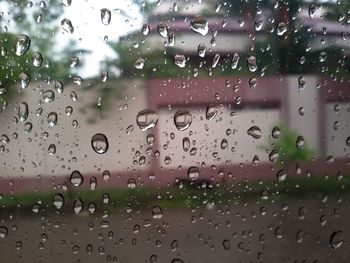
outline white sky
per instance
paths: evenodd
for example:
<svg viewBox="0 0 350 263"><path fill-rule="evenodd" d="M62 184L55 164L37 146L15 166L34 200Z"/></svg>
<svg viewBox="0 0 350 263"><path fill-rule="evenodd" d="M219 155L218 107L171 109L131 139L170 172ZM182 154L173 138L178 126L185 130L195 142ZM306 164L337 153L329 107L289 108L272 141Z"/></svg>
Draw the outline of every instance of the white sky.
<svg viewBox="0 0 350 263"><path fill-rule="evenodd" d="M95 76L100 73L100 62L107 58L116 58L116 54L104 41L104 37L108 36L109 41L115 41L119 39L119 37L125 35L129 32L140 28L142 24L142 17L138 10L138 7L132 4L130 0L117 0L113 1L109 0L72 0L72 4L68 7L64 7L64 14L61 16L68 19L72 22L74 29L74 33L70 34L61 29L61 30L57 36L58 40L65 44L70 39L76 40L78 48L84 49L92 51L91 55L87 56L84 61L85 65L78 73L83 78ZM103 8L108 8L112 13L111 21L109 25L102 25L100 11ZM127 17L123 15L125 13Z"/></svg>

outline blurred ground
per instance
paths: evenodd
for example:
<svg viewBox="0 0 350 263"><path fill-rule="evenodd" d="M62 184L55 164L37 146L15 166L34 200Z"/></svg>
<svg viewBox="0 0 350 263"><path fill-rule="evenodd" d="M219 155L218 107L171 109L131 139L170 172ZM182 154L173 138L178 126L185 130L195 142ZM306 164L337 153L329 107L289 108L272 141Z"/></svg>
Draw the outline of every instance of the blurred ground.
<svg viewBox="0 0 350 263"><path fill-rule="evenodd" d="M83 212L79 215L52 213L39 214L15 212L11 214L3 215L1 225L8 227L8 236L0 240L1 262L144 262L170 262L177 257L185 262L330 262L349 262L350 256L349 242L350 238L349 213L349 196L325 198L316 195L315 198L304 200L293 200L283 203L268 204L242 203L197 209L163 209L163 217L153 220L151 210L126 212L125 209L106 218L102 218L102 214L90 216ZM344 243L336 249L330 247L330 238L335 231L343 231L334 242L344 240ZM322 227L321 222L325 223Z"/></svg>

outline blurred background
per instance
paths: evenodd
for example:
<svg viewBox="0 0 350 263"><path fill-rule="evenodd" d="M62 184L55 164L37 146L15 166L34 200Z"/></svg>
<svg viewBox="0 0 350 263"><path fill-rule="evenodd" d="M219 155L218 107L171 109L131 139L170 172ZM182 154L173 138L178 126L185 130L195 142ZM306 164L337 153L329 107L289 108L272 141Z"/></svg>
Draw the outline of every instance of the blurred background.
<svg viewBox="0 0 350 263"><path fill-rule="evenodd" d="M226 0L91 1L85 0L7 1L0 1L0 208L0 246L3 256L0 262L55 262L62 258L74 262L349 262L349 220L350 144L350 1L274 0Z"/></svg>

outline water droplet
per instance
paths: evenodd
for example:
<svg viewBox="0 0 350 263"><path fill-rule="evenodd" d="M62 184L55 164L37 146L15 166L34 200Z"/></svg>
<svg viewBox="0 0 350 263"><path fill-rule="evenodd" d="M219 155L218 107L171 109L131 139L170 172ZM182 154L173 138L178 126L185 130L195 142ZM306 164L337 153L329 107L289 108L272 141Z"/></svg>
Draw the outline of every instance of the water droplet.
<svg viewBox="0 0 350 263"><path fill-rule="evenodd" d="M232 69L236 69L238 65L240 57L238 53L236 52L234 52L231 62L231 67Z"/></svg>
<svg viewBox="0 0 350 263"><path fill-rule="evenodd" d="M108 139L107 138L104 134L100 133L98 133L94 135L91 140L91 144L94 151L99 154L103 154L106 153L109 147Z"/></svg>
<svg viewBox="0 0 350 263"><path fill-rule="evenodd" d="M58 120L58 117L56 112L50 112L47 117L47 121L49 125L50 126L52 127L56 125Z"/></svg>
<svg viewBox="0 0 350 263"><path fill-rule="evenodd" d="M304 89L306 85L306 81L304 77L302 76L301 76L298 78L299 90L303 90Z"/></svg>
<svg viewBox="0 0 350 263"><path fill-rule="evenodd" d="M105 8L104 8L100 10L101 14L101 20L102 24L107 25L109 25L111 20L111 11L109 9Z"/></svg>
<svg viewBox="0 0 350 263"><path fill-rule="evenodd" d="M190 127L190 126L192 122L192 115L187 111L183 110L179 110L175 113L174 117L174 121L175 125L178 130L183 131Z"/></svg>
<svg viewBox="0 0 350 263"><path fill-rule="evenodd" d="M226 139L222 139L221 144L222 145L220 145L222 150L225 150L228 146L228 141Z"/></svg>
<svg viewBox="0 0 350 263"><path fill-rule="evenodd" d="M106 70L104 71L102 71L100 77L101 75L101 81L103 82L107 82L107 81L109 77L108 71Z"/></svg>
<svg viewBox="0 0 350 263"><path fill-rule="evenodd" d="M0 239L2 239L6 238L8 234L8 230L7 227L3 226L0 226Z"/></svg>
<svg viewBox="0 0 350 263"><path fill-rule="evenodd" d="M215 54L214 58L213 59L211 67L212 65L212 68L215 68L217 65L220 59L220 54Z"/></svg>
<svg viewBox="0 0 350 263"><path fill-rule="evenodd" d="M172 251L176 251L176 250L178 246L178 241L177 240L173 240L171 243L171 249Z"/></svg>
<svg viewBox="0 0 350 263"><path fill-rule="evenodd" d="M281 131L279 127L274 127L272 131L272 136L274 139L278 139L280 137L281 133Z"/></svg>
<svg viewBox="0 0 350 263"><path fill-rule="evenodd" d="M312 3L309 7L308 12L310 18L314 18L315 16L316 10L316 6L313 4Z"/></svg>
<svg viewBox="0 0 350 263"><path fill-rule="evenodd" d="M255 56L249 56L251 57L247 58L247 66L250 72L255 72L257 69L257 65Z"/></svg>
<svg viewBox="0 0 350 263"><path fill-rule="evenodd" d="M207 49L205 45L203 44L199 44L197 50L198 56L202 57L206 57L205 56Z"/></svg>
<svg viewBox="0 0 350 263"><path fill-rule="evenodd" d="M78 98L77 99L77 94L73 91L71 91L70 94L71 99L75 102L76 102Z"/></svg>
<svg viewBox="0 0 350 263"><path fill-rule="evenodd" d="M82 211L83 207L83 203L81 199L79 198L75 200L73 204L73 209L75 213L75 214L79 214Z"/></svg>
<svg viewBox="0 0 350 263"><path fill-rule="evenodd" d="M193 166L189 168L188 171L188 177L190 180L194 180L198 178L200 173L198 167Z"/></svg>
<svg viewBox="0 0 350 263"><path fill-rule="evenodd" d="M133 132L134 128L134 126L133 125L129 125L126 129L126 133L129 134Z"/></svg>
<svg viewBox="0 0 350 263"><path fill-rule="evenodd" d="M163 215L163 212L160 206L153 206L152 211L152 218L155 219L161 219Z"/></svg>
<svg viewBox="0 0 350 263"><path fill-rule="evenodd" d="M287 31L287 27L286 23L282 22L280 22L277 26L277 35L279 36L283 36Z"/></svg>
<svg viewBox="0 0 350 263"><path fill-rule="evenodd" d="M188 137L184 137L182 143L183 149L186 153L190 148L191 144L189 139Z"/></svg>
<svg viewBox="0 0 350 263"><path fill-rule="evenodd" d="M145 61L145 60L144 58L140 58L136 60L134 64L134 67L137 69L143 69Z"/></svg>
<svg viewBox="0 0 350 263"><path fill-rule="evenodd" d="M131 189L137 188L136 187L136 180L133 178L129 178L127 184L127 186Z"/></svg>
<svg viewBox="0 0 350 263"><path fill-rule="evenodd" d="M61 0L61 2L64 6L69 7L71 5L72 1L73 0Z"/></svg>
<svg viewBox="0 0 350 263"><path fill-rule="evenodd" d="M350 137L349 135L346 139L346 144L349 148L350 146Z"/></svg>
<svg viewBox="0 0 350 263"><path fill-rule="evenodd" d="M49 155L53 155L56 154L56 148L55 144L50 144L48 148L48 153Z"/></svg>
<svg viewBox="0 0 350 263"><path fill-rule="evenodd" d="M305 142L303 136L298 136L296 142L296 147L300 150L302 150L304 148Z"/></svg>
<svg viewBox="0 0 350 263"><path fill-rule="evenodd" d="M90 179L90 188L93 192L96 188L97 184L97 178L94 176L93 175Z"/></svg>
<svg viewBox="0 0 350 263"><path fill-rule="evenodd" d="M20 104L19 102L18 113L18 117L21 122L23 122L27 120L29 112L28 105L26 102L21 102Z"/></svg>
<svg viewBox="0 0 350 263"><path fill-rule="evenodd" d="M229 250L230 248L230 241L226 239L224 240L223 241L223 246L225 250Z"/></svg>
<svg viewBox="0 0 350 263"><path fill-rule="evenodd" d="M23 72L21 73L20 73L19 77L20 81L20 85L22 89L24 89L28 87L30 83L31 79L31 77L27 74Z"/></svg>
<svg viewBox="0 0 350 263"><path fill-rule="evenodd" d="M64 197L60 194L55 194L53 198L53 202L54 206L58 209L61 209L64 204Z"/></svg>
<svg viewBox="0 0 350 263"><path fill-rule="evenodd" d="M61 26L63 30L71 34L74 32L74 28L70 20L66 18L64 18L61 22Z"/></svg>
<svg viewBox="0 0 350 263"><path fill-rule="evenodd" d="M30 133L32 131L33 125L31 122L26 122L24 125L24 132L26 133Z"/></svg>
<svg viewBox="0 0 350 263"><path fill-rule="evenodd" d="M0 141L5 144L8 144L10 141L9 137L5 134L2 134L0 138Z"/></svg>
<svg viewBox="0 0 350 263"><path fill-rule="evenodd" d="M217 114L218 111L216 105L212 104L210 105L208 105L206 109L206 119L210 121L210 120L214 119Z"/></svg>
<svg viewBox="0 0 350 263"><path fill-rule="evenodd" d="M186 57L183 55L177 54L174 56L174 60L175 64L176 65L181 68L184 68L186 65Z"/></svg>
<svg viewBox="0 0 350 263"><path fill-rule="evenodd" d="M96 205L93 203L89 203L88 208L88 210L90 214L94 214L94 213L96 210Z"/></svg>
<svg viewBox="0 0 350 263"><path fill-rule="evenodd" d="M277 172L277 178L278 182L282 182L285 181L288 175L286 171L285 170L281 170Z"/></svg>
<svg viewBox="0 0 350 263"><path fill-rule="evenodd" d="M329 243L330 247L334 249L338 249L340 247L344 244L342 233L342 231L336 231L332 233L330 237Z"/></svg>
<svg viewBox="0 0 350 263"><path fill-rule="evenodd" d="M64 87L61 81L55 81L55 90L56 90L58 94L62 94L64 90Z"/></svg>
<svg viewBox="0 0 350 263"><path fill-rule="evenodd" d="M263 21L261 20L259 20L254 23L254 27L256 31L260 31L262 29L263 25Z"/></svg>
<svg viewBox="0 0 350 263"><path fill-rule="evenodd" d="M55 100L55 95L53 91L51 90L46 90L43 94L44 103L45 101L46 103L51 102Z"/></svg>
<svg viewBox="0 0 350 263"><path fill-rule="evenodd" d="M78 170L74 170L71 174L70 179L71 184L76 187L78 187L82 185L84 179L82 175Z"/></svg>
<svg viewBox="0 0 350 263"><path fill-rule="evenodd" d="M31 42L31 40L27 35L23 34L18 34L14 42L14 50L16 55L19 56L23 55L29 49Z"/></svg>
<svg viewBox="0 0 350 263"><path fill-rule="evenodd" d="M255 89L257 85L257 79L255 78L250 78L249 81L249 86L251 89Z"/></svg>
<svg viewBox="0 0 350 263"><path fill-rule="evenodd" d="M43 59L41 53L37 52L34 52L32 55L32 64L36 67L40 67L42 65Z"/></svg>
<svg viewBox="0 0 350 263"><path fill-rule="evenodd" d="M68 116L70 116L73 112L73 108L71 106L67 106L65 110L65 114Z"/></svg>
<svg viewBox="0 0 350 263"><path fill-rule="evenodd" d="M70 63L70 67L73 68L78 65L80 61L78 57L74 56L72 58L71 56Z"/></svg>
<svg viewBox="0 0 350 263"><path fill-rule="evenodd" d="M326 61L327 59L327 52L322 51L324 52L320 52L319 56L319 60L321 63Z"/></svg>
<svg viewBox="0 0 350 263"><path fill-rule="evenodd" d="M143 35L147 36L149 33L150 29L148 25L146 24L145 23L142 27L141 31Z"/></svg>
<svg viewBox="0 0 350 263"><path fill-rule="evenodd" d="M142 131L145 131L155 127L158 121L159 115L154 111L147 109L140 111L137 115L136 120L137 124Z"/></svg>
<svg viewBox="0 0 350 263"><path fill-rule="evenodd" d="M168 36L168 30L167 26L163 23L159 23L157 27L157 30L160 36L164 37L162 38L167 38Z"/></svg>
<svg viewBox="0 0 350 263"><path fill-rule="evenodd" d="M196 18L190 22L190 28L194 31L202 35L203 36L207 35L207 34L209 30L208 23L209 22L201 18Z"/></svg>
<svg viewBox="0 0 350 263"><path fill-rule="evenodd" d="M171 262L172 263L184 263L184 261L183 260L178 258L174 258Z"/></svg>
<svg viewBox="0 0 350 263"><path fill-rule="evenodd" d="M257 126L253 126L251 127L247 130L247 134L254 138L254 139L258 139L261 138L261 131L259 127Z"/></svg>

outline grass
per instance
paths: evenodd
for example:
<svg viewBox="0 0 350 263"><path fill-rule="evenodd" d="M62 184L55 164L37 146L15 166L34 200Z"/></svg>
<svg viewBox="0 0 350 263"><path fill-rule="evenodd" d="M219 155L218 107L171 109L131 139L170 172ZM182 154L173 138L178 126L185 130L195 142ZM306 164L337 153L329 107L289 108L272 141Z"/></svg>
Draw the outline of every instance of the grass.
<svg viewBox="0 0 350 263"><path fill-rule="evenodd" d="M231 184L226 184L204 189L194 188L188 185L181 188L177 187L161 187L157 188L143 187L133 189L125 188L115 188L91 191L92 190L85 190L61 192L65 200L65 210L73 212L72 205L76 199L80 198L84 204L84 209L86 209L89 203L95 203L96 207L110 210L115 212L121 209L128 207L135 209L146 209L157 205L163 208L192 208L204 206L209 203L218 204L227 204L239 201L240 202L252 201L265 202L277 202L286 201L294 199L304 199L317 196L318 194L327 195L345 194L350 191L350 176L345 176L342 178L330 177L292 178L283 182L269 181L239 182ZM3 210L18 208L31 209L34 204L41 202L41 208L48 210L55 210L53 203L54 192L47 192L45 193L31 193L15 195L9 195L3 196L0 200L0 205ZM109 198L108 204L103 204L103 198L104 194L108 194Z"/></svg>

